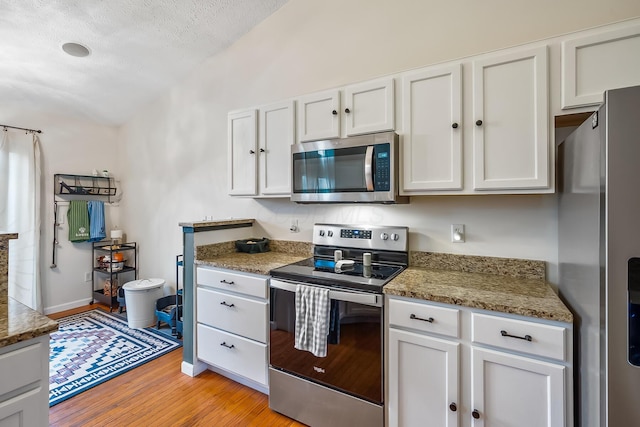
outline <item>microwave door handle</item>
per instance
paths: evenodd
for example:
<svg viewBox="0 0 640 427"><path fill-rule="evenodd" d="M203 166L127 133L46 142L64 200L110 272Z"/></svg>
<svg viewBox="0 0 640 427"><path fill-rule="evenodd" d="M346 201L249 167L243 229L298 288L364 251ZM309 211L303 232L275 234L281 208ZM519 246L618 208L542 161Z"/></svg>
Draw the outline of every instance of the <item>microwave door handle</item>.
<svg viewBox="0 0 640 427"><path fill-rule="evenodd" d="M365 166L364 171L366 187L367 191L374 191L373 174L373 162L374 146L367 146L365 154Z"/></svg>

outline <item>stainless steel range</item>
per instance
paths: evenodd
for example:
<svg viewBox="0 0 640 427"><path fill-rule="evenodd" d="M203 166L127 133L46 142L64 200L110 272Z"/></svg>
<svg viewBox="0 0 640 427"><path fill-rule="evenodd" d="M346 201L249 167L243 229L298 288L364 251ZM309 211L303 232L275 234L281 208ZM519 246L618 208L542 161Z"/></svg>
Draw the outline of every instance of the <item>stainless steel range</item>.
<svg viewBox="0 0 640 427"><path fill-rule="evenodd" d="M383 341L384 333L383 286L408 265L408 229L404 227L316 224L313 231L314 257L271 270L270 295L270 329L269 406L274 410L311 426L384 426ZM330 314L325 357L319 357L308 351L295 349L296 307L296 292L303 285L328 289L330 301Z"/></svg>

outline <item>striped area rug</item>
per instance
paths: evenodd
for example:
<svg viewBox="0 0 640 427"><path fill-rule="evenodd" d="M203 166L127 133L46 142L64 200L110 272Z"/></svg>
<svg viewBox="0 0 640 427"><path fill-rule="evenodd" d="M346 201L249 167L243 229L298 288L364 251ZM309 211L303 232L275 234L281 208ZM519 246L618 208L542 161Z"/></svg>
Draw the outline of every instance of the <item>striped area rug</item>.
<svg viewBox="0 0 640 427"><path fill-rule="evenodd" d="M51 334L49 366L49 405L52 406L95 386L182 346L180 341L149 328L143 329L129 329L126 321L111 314L96 309L59 319L59 330Z"/></svg>

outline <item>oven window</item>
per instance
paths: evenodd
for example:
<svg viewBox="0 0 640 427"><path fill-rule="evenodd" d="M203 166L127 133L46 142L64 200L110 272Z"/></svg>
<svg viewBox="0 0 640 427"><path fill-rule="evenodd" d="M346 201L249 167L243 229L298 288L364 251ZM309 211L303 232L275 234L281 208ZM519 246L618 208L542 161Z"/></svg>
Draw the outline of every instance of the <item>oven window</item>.
<svg viewBox="0 0 640 427"><path fill-rule="evenodd" d="M310 352L294 349L295 333L295 293L280 289L271 288L270 313L270 365L275 368L376 403L382 403L382 308L338 300L331 300L331 318L328 342L327 356L323 358L316 357Z"/></svg>
<svg viewBox="0 0 640 427"><path fill-rule="evenodd" d="M293 192L298 193L323 193L346 192L357 192L366 191L365 172L365 160L366 146L299 153L293 154Z"/></svg>

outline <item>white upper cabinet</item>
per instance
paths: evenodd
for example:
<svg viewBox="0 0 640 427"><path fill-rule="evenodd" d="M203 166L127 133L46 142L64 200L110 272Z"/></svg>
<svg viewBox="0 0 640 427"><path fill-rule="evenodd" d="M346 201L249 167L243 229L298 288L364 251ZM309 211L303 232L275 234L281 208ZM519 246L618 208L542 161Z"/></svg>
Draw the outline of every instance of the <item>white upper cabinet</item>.
<svg viewBox="0 0 640 427"><path fill-rule="evenodd" d="M392 78L386 78L347 86L341 90L334 90L308 95L298 99L298 138L300 142L337 138L355 135L393 130L395 126L395 102L394 83ZM341 95L344 96L344 107L341 107Z"/></svg>
<svg viewBox="0 0 640 427"><path fill-rule="evenodd" d="M259 194L266 196L286 196L290 194L291 164L291 146L294 142L295 136L295 105L293 101L287 101L273 104L260 108L259 125L258 163L259 177Z"/></svg>
<svg viewBox="0 0 640 427"><path fill-rule="evenodd" d="M640 85L640 25L634 25L567 40L562 43L562 108L566 109L575 107L595 105L604 102L603 95L604 90Z"/></svg>
<svg viewBox="0 0 640 427"><path fill-rule="evenodd" d="M346 128L346 135L349 136L377 132L394 130L395 126L394 82L392 78L388 78L347 86L344 91L345 97L343 112Z"/></svg>
<svg viewBox="0 0 640 427"><path fill-rule="evenodd" d="M228 182L230 195L256 195L257 185L256 177L257 163L256 149L257 145L257 111L253 109L228 114Z"/></svg>
<svg viewBox="0 0 640 427"><path fill-rule="evenodd" d="M401 186L407 194L431 190L459 190L463 188L462 127L462 64L455 64L450 66L429 68L405 74L402 78L403 143L401 145L402 170L401 175Z"/></svg>
<svg viewBox="0 0 640 427"><path fill-rule="evenodd" d="M505 55L492 55L473 60L473 189L480 190L545 189L550 187L548 81L547 48L543 47L521 50Z"/></svg>
<svg viewBox="0 0 640 427"><path fill-rule="evenodd" d="M298 100L298 139L301 141L308 141L337 138L340 137L340 92L337 90L330 91L308 95Z"/></svg>
<svg viewBox="0 0 640 427"><path fill-rule="evenodd" d="M229 194L235 196L272 197L287 197L290 193L290 146L294 143L295 127L295 104L292 100L263 106L259 110L253 109L229 113L228 118L228 143L229 155L228 172Z"/></svg>

